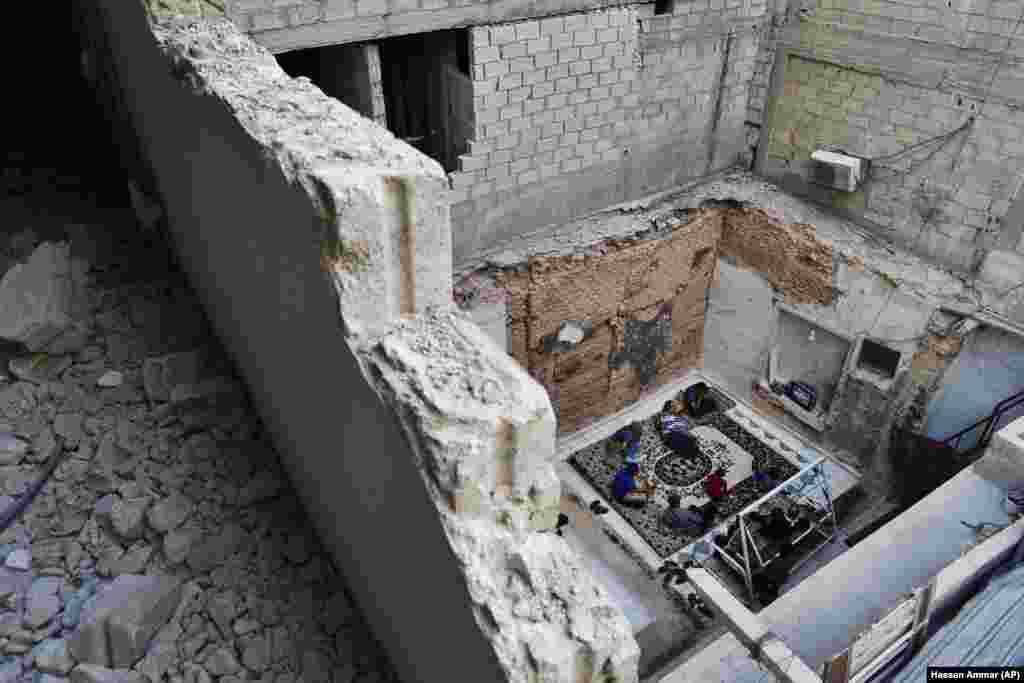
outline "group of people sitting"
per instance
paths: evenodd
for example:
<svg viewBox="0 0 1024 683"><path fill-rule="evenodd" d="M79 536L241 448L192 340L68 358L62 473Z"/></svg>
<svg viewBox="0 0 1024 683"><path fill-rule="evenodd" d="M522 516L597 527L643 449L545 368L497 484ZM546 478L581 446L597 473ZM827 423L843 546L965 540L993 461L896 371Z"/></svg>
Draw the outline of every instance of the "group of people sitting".
<svg viewBox="0 0 1024 683"><path fill-rule="evenodd" d="M657 419L659 434L664 444L674 452L683 457L699 455L697 443L691 432L695 425L694 418L715 410L714 403L706 395L706 385L700 383L690 387L681 399L666 401ZM656 491L656 482L640 477L639 450L643 427L642 423L633 423L616 432L610 440L610 449L623 455L624 465L613 480L611 494L615 501L628 507L643 508ZM728 492L724 469L717 469L704 480L704 489L710 501L703 509L693 505L681 510L681 497L674 493L667 498L669 506L662 520L666 526L678 532L693 535L704 533L714 522L718 509L718 503Z"/></svg>

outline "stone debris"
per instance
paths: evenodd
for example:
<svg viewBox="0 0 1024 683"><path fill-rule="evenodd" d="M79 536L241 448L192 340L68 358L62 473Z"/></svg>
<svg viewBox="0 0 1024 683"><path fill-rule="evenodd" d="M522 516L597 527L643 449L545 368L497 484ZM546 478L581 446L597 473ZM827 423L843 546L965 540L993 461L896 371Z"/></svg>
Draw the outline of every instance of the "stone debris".
<svg viewBox="0 0 1024 683"><path fill-rule="evenodd" d="M38 385L42 385L59 378L72 364L72 359L67 356L39 354L32 356L26 356L13 359L8 363L9 372L18 379Z"/></svg>
<svg viewBox="0 0 1024 683"><path fill-rule="evenodd" d="M163 626L176 608L181 597L181 584L176 580L151 576L121 575L97 597L85 619L69 641L70 651L77 661L103 666L126 668L135 664L143 655L151 637Z"/></svg>
<svg viewBox="0 0 1024 683"><path fill-rule="evenodd" d="M150 528L159 533L165 534L175 530L183 524L192 513L194 506L191 500L178 492L174 492L167 498L155 504L147 510L146 518Z"/></svg>
<svg viewBox="0 0 1024 683"><path fill-rule="evenodd" d="M28 450L29 445L26 441L15 435L7 432L0 432L0 466L14 465L20 462Z"/></svg>
<svg viewBox="0 0 1024 683"><path fill-rule="evenodd" d="M81 664L72 671L70 677L71 683L149 683L143 674L130 670L115 670L87 664Z"/></svg>
<svg viewBox="0 0 1024 683"><path fill-rule="evenodd" d="M0 510L6 509L28 490L52 456L63 456L46 486L14 523L0 532L0 683L67 681L74 683L203 683L315 681L334 672L337 683L395 680L388 664L315 535L241 383L203 321L201 308L179 274L139 265L167 261L165 256L146 256L135 232L110 235L106 225L76 226L74 240L87 245L91 231L113 241L109 263L84 272L72 257L74 297L52 283L56 298L12 310L3 304L12 293L0 287L0 331L17 326L34 339L2 359L11 376L0 379ZM18 258L30 262L40 240L25 230ZM41 251L65 263L62 246ZM303 671L304 662L320 670Z"/></svg>
<svg viewBox="0 0 1024 683"><path fill-rule="evenodd" d="M96 381L97 386L107 388L114 388L122 385L124 381L123 373L116 371L107 371L99 377Z"/></svg>
<svg viewBox="0 0 1024 683"><path fill-rule="evenodd" d="M41 672L63 676L67 676L75 665L68 652L66 639L48 639L43 641L32 650L32 656L35 668Z"/></svg>
<svg viewBox="0 0 1024 683"><path fill-rule="evenodd" d="M70 353L85 346L85 338L76 324L75 318L81 308L78 300L84 288L87 264L71 258L69 244L45 242L34 250L26 263L13 265L0 280L0 337L23 344L32 352Z"/></svg>
<svg viewBox="0 0 1024 683"><path fill-rule="evenodd" d="M23 548L18 548L11 553L5 560L5 566L11 569L21 571L26 571L31 568L31 556L28 550Z"/></svg>
<svg viewBox="0 0 1024 683"><path fill-rule="evenodd" d="M146 517L146 512L150 504L149 499L131 500L116 499L111 507L110 518L112 526L117 535L123 539L130 541L136 540L142 536Z"/></svg>

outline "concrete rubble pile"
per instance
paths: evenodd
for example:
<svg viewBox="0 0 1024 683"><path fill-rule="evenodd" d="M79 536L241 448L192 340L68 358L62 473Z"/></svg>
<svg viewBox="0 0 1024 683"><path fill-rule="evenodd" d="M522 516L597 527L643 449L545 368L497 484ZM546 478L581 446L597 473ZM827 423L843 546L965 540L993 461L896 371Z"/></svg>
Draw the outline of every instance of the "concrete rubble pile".
<svg viewBox="0 0 1024 683"><path fill-rule="evenodd" d="M0 531L0 682L59 683L192 683L258 681L269 683L365 683L393 680L390 666L348 594L328 555L323 551L242 387L204 322L199 306L181 276L170 268L139 279L116 267L101 271L73 255L68 242L38 242L0 278L0 397L0 516L31 486L53 456L62 458L53 475L22 515ZM128 250L119 257L125 262L149 257Z"/></svg>

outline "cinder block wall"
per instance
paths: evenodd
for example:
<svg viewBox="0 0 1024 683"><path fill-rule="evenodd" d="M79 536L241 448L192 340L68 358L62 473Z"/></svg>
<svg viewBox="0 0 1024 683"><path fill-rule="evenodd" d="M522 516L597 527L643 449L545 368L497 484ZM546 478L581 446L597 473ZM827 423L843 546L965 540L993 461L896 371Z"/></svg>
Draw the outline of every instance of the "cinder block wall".
<svg viewBox="0 0 1024 683"><path fill-rule="evenodd" d="M226 0L226 14L243 30L249 32L262 44L273 52L316 46L380 39L387 37L582 11L632 4L627 0ZM721 6L725 0L716 0Z"/></svg>
<svg viewBox="0 0 1024 683"><path fill-rule="evenodd" d="M1011 212L1024 170L1024 120L1018 110L1024 103L1024 33L1014 29L1024 7L1015 2L896 2L830 3L823 1L806 4L804 15L781 31L773 91L774 105L762 143L766 147L761 171L792 189L849 212L880 233L946 266L969 271L977 267L988 249L1022 250L1022 211ZM832 192L808 182L809 158L815 148L832 144L854 155L877 159L875 179L853 194ZM946 141L925 142L953 131L975 116L974 126ZM927 143L911 152L903 151L918 143Z"/></svg>
<svg viewBox="0 0 1024 683"><path fill-rule="evenodd" d="M458 172L451 174L453 189L453 221L456 262L507 238L565 222L591 212L674 187L735 163L747 148L744 124L764 10L763 0L730 1L727 7L703 0L677 3L673 14L653 15L653 5L640 5L472 29L472 52L477 134Z"/></svg>

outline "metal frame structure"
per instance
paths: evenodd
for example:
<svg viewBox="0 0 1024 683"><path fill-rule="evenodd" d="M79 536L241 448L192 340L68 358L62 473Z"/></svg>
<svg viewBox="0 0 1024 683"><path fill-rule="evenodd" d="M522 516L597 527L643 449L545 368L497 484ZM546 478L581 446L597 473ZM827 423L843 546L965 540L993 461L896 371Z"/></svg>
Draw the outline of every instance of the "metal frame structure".
<svg viewBox="0 0 1024 683"><path fill-rule="evenodd" d="M808 465L737 514L738 528L742 549L742 564L735 559L726 548L720 547L712 537L710 541L717 555L743 577L751 600L755 600L753 585L754 572L767 566L779 556L764 558L747 523L746 517L772 499L784 493L795 499L802 499L817 510L819 505L802 492L809 486L819 486L825 501L824 515L811 521L809 528L790 539L789 543L795 545L814 532L824 536L823 542L813 548L792 567L791 571L796 570L823 548L834 540L837 530L837 524L832 498L822 464L828 459L823 456ZM831 527L826 531L824 527L829 521Z"/></svg>

